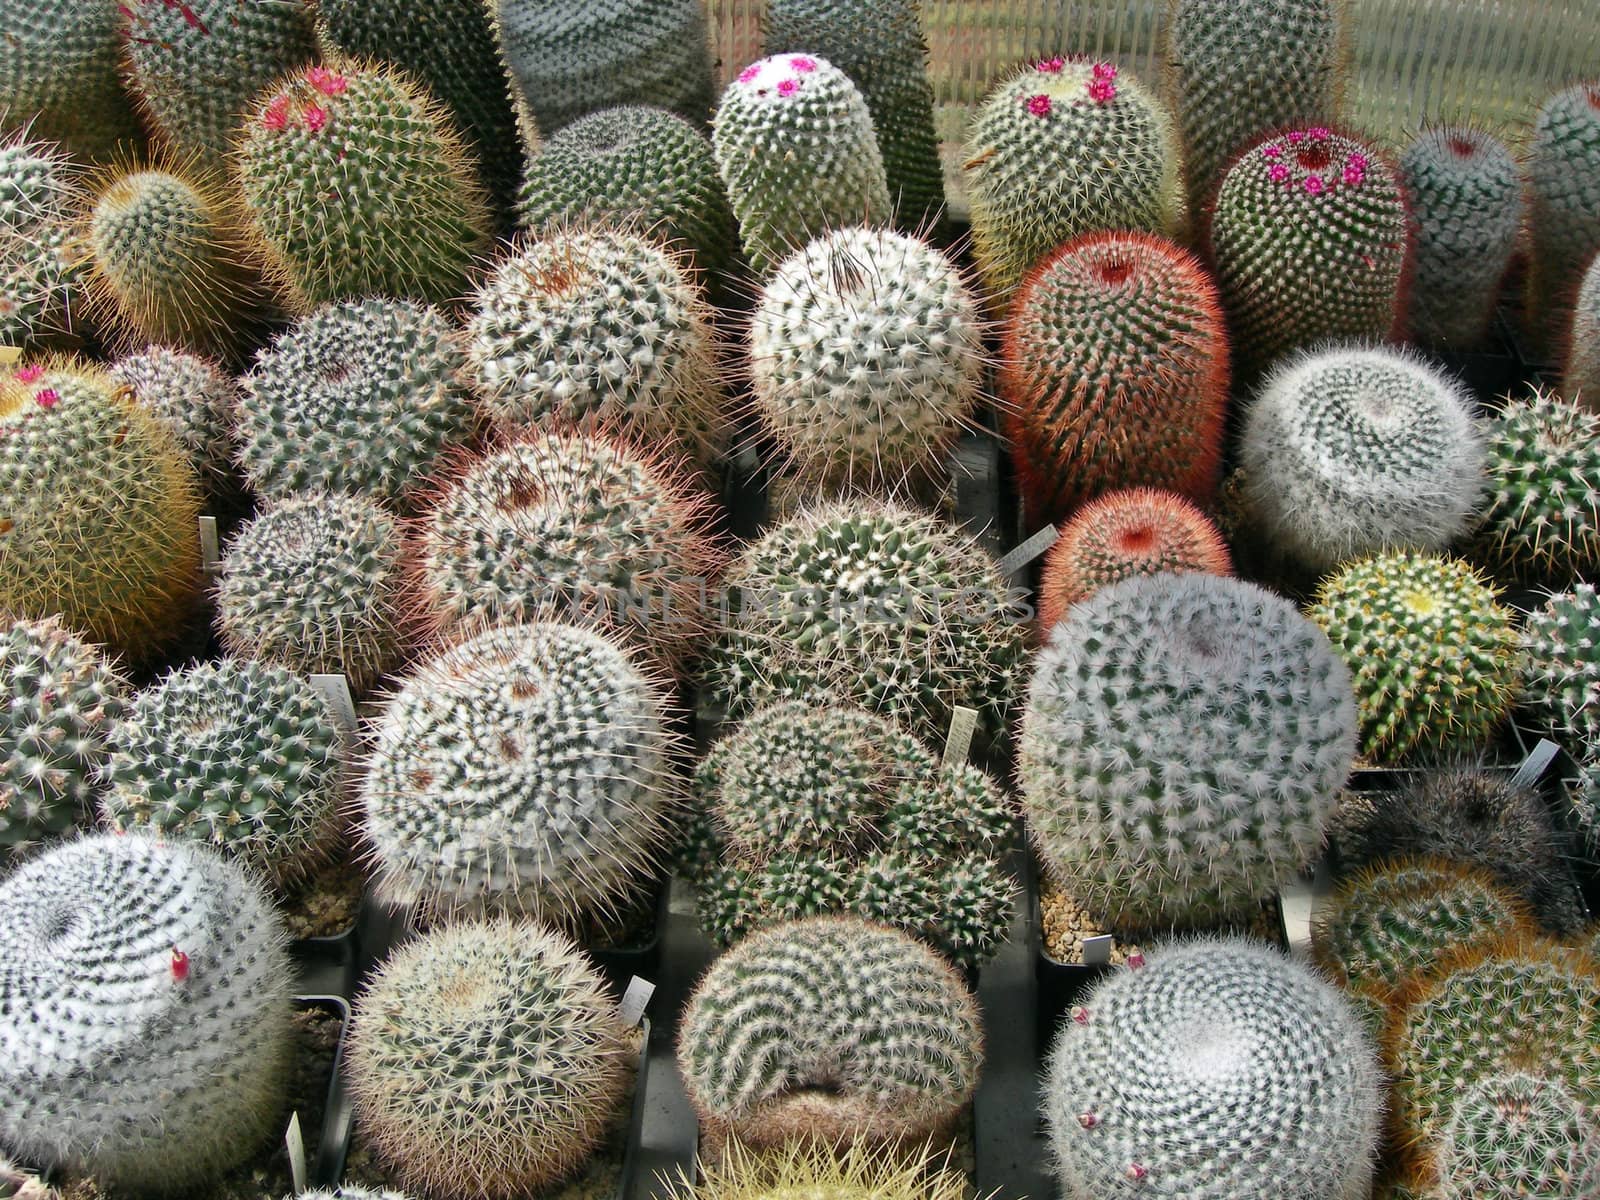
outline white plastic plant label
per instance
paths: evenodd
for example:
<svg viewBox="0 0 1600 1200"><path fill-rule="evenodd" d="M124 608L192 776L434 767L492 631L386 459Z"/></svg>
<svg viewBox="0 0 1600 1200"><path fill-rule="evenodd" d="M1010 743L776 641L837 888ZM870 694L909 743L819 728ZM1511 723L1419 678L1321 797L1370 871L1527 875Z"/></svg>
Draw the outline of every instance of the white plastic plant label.
<svg viewBox="0 0 1600 1200"><path fill-rule="evenodd" d="M999 562L998 569L1003 578L1010 579L1050 549L1060 537L1059 532L1054 525L1047 525L1006 554Z"/></svg>
<svg viewBox="0 0 1600 1200"><path fill-rule="evenodd" d="M303 1193L307 1188L306 1156L298 1112L291 1114L285 1137L285 1143L290 1163L291 1178L295 1194Z"/></svg>
<svg viewBox="0 0 1600 1200"><path fill-rule="evenodd" d="M198 525L203 569L206 574L216 574L220 569L220 545L217 519L213 516L201 515L198 519Z"/></svg>
<svg viewBox="0 0 1600 1200"><path fill-rule="evenodd" d="M970 707L956 706L952 709L951 719L943 756L943 766L948 767L964 764L968 759L978 720L978 712Z"/></svg>
<svg viewBox="0 0 1600 1200"><path fill-rule="evenodd" d="M621 1019L626 1027L634 1027L640 1023L656 988L655 984L638 976L633 975L619 1005Z"/></svg>
<svg viewBox="0 0 1600 1200"><path fill-rule="evenodd" d="M314 674L310 676L310 683L321 692L329 704L336 719L346 734L354 734L359 723L347 678L342 674Z"/></svg>
<svg viewBox="0 0 1600 1200"><path fill-rule="evenodd" d="M1558 743L1546 738L1541 740L1529 753L1511 780L1511 787L1516 788L1530 787L1542 777L1559 751Z"/></svg>
<svg viewBox="0 0 1600 1200"><path fill-rule="evenodd" d="M1115 940L1111 934L1084 937L1082 951L1083 963L1088 966L1109 965L1111 958Z"/></svg>

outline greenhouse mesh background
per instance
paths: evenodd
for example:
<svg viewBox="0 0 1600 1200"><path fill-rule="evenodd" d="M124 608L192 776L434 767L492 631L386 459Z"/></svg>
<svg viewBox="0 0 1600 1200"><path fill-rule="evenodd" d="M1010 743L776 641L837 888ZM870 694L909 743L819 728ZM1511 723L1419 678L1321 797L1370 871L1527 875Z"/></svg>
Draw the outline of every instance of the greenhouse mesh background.
<svg viewBox="0 0 1600 1200"><path fill-rule="evenodd" d="M1346 92L1347 121L1371 134L1401 144L1424 122L1466 118L1514 140L1529 124L1541 100L1555 88L1600 74L1600 0L1349 0L1352 72ZM953 208L962 210L956 162L968 115L992 85L1022 63L1059 52L1110 59L1152 84L1160 79L1167 0L924 0L922 8L941 137L944 141ZM723 75L759 57L763 0L707 0Z"/></svg>

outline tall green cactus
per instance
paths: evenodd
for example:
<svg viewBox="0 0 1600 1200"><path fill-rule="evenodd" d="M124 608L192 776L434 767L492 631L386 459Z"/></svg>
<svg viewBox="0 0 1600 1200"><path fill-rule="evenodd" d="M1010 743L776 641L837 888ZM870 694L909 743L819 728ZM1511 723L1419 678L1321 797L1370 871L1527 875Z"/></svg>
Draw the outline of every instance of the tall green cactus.
<svg viewBox="0 0 1600 1200"><path fill-rule="evenodd" d="M1537 115L1528 150L1527 173L1530 199L1529 222L1532 239L1529 262L1527 307L1533 339L1551 351L1570 321L1572 302L1586 269L1600 247L1600 124L1600 81L1591 81L1566 88L1549 97Z"/></svg>
<svg viewBox="0 0 1600 1200"><path fill-rule="evenodd" d="M1561 394L1593 411L1600 412L1600 253L1596 253L1586 270L1575 301L1567 342L1567 352L1563 364Z"/></svg>

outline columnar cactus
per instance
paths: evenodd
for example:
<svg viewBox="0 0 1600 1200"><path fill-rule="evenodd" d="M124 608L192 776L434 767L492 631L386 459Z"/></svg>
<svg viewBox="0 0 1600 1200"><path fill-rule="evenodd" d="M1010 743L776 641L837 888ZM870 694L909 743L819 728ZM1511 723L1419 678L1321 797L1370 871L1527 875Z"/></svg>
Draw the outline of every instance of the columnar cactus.
<svg viewBox="0 0 1600 1200"><path fill-rule="evenodd" d="M1484 340L1524 222L1525 212L1521 167L1504 143L1484 132L1470 127L1440 126L1423 130L1405 150L1399 162L1402 181L1416 225L1416 264L1411 294L1410 325L1414 336L1436 344L1468 348Z"/></svg>
<svg viewBox="0 0 1600 1200"><path fill-rule="evenodd" d="M1153 951L1143 966L1110 974L1064 1021L1048 1061L1043 1107L1063 1196L1069 1200L1139 1195L1166 1200L1234 1200L1241 1197L1293 1196L1313 1200L1365 1200L1369 1193L1382 1108L1381 1079L1372 1042L1337 988L1271 948L1238 939L1201 939Z"/></svg>
<svg viewBox="0 0 1600 1200"><path fill-rule="evenodd" d="M1443 550L1470 529L1485 489L1485 452L1469 393L1450 374L1408 351L1388 347L1333 347L1288 356L1271 370L1245 415L1240 451L1246 511L1254 531L1272 547L1319 574L1353 558L1390 549Z"/></svg>
<svg viewBox="0 0 1600 1200"><path fill-rule="evenodd" d="M265 297L227 195L209 177L159 166L150 169L110 167L93 180L77 232L88 256L84 281L99 324L112 329L128 348L154 341L201 353L230 349L247 330L246 319Z"/></svg>
<svg viewBox="0 0 1600 1200"><path fill-rule="evenodd" d="M317 58L311 9L281 0L244 4L234 0L128 0L118 5L130 89L163 141L181 156L213 170L223 169L248 105L278 77Z"/></svg>
<svg viewBox="0 0 1600 1200"><path fill-rule="evenodd" d="M172 347L149 345L112 363L107 370L116 383L131 389L135 403L165 424L188 453L195 471L213 494L228 490L235 475L233 430L240 393L237 383L215 362Z"/></svg>
<svg viewBox="0 0 1600 1200"><path fill-rule="evenodd" d="M1600 568L1600 415L1538 387L1531 394L1507 404L1487 425L1488 501L1478 521L1474 555L1504 573L1563 586Z"/></svg>
<svg viewBox="0 0 1600 1200"><path fill-rule="evenodd" d="M1174 493L1146 487L1110 492L1083 506L1069 521L1045 558L1038 595L1039 627L1044 636L1063 618L1069 608L1109 585L1136 576L1197 573L1225 576L1233 574L1229 550L1215 524L1194 504Z"/></svg>
<svg viewBox="0 0 1600 1200"><path fill-rule="evenodd" d="M1412 249L1410 220L1398 173L1376 146L1318 125L1271 134L1244 150L1224 174L1210 215L1209 247L1243 371L1256 376L1285 354L1329 338L1397 340L1404 331Z"/></svg>
<svg viewBox="0 0 1600 1200"><path fill-rule="evenodd" d="M1600 596L1592 584L1575 583L1570 590L1550 595L1540 608L1526 615L1522 638L1524 661L1523 691L1519 701L1537 727L1571 746L1574 753L1600 746Z"/></svg>
<svg viewBox="0 0 1600 1200"><path fill-rule="evenodd" d="M1139 230L1175 237L1186 225L1178 141L1167 108L1138 81L1110 63L1053 57L1026 68L994 88L977 112L969 132L964 169L970 204L975 259L995 305L1003 310L1031 267L1052 248L1086 233L1107 230Z"/></svg>
<svg viewBox="0 0 1600 1200"><path fill-rule="evenodd" d="M116 830L148 829L156 835L187 838L214 846L260 875L281 884L299 879L327 857L341 818L345 750L339 724L322 694L290 671L255 663L224 660L178 670L138 695L111 731L103 774L106 790L100 806L106 823Z"/></svg>
<svg viewBox="0 0 1600 1200"><path fill-rule="evenodd" d="M280 923L261 888L242 870L197 845L104 834L64 844L16 869L0 885L0 1040L0 1142L38 1164L90 1174L106 1188L166 1191L204 1184L251 1155L276 1132L289 1069L292 972Z"/></svg>
<svg viewBox="0 0 1600 1200"><path fill-rule="evenodd" d="M428 1195L474 1195L490 1200L511 1200L561 1179L586 1158L603 1136L627 1087L628 1042L617 1007L592 964L568 938L530 922L497 921L450 924L416 937L388 958L354 1006L345 1066L357 1124L403 1185Z"/></svg>
<svg viewBox="0 0 1600 1200"><path fill-rule="evenodd" d="M1036 264L1020 288L1005 328L999 383L1024 506L1030 522L1064 521L1076 507L1107 490L1148 485L1179 492L1204 507L1216 502L1229 384L1229 350L1219 297L1208 275L1193 256L1165 238L1133 232L1115 232L1077 238Z"/></svg>
<svg viewBox="0 0 1600 1200"><path fill-rule="evenodd" d="M468 329L470 363L486 410L502 429L525 429L555 417L564 422L625 428L651 443L673 443L708 465L720 452L726 432L708 308L684 263L660 242L631 231L576 227L550 230L501 262L480 287Z"/></svg>
<svg viewBox="0 0 1600 1200"><path fill-rule="evenodd" d="M736 1141L729 1141L720 1160L699 1162L696 1180L682 1182L674 1200L773 1200L809 1197L813 1200L960 1200L969 1186L964 1175L950 1168L943 1154L910 1154L855 1142L846 1147L831 1147L807 1141L792 1142L776 1148L753 1151Z"/></svg>
<svg viewBox="0 0 1600 1200"><path fill-rule="evenodd" d="M126 396L102 370L68 359L28 365L0 377L0 601L0 611L36 618L59 613L69 626L138 660L148 660L176 635L199 588L199 484L182 448L165 426Z"/></svg>
<svg viewBox="0 0 1600 1200"><path fill-rule="evenodd" d="M0 110L7 114L0 123L8 131L28 122L36 136L63 143L73 154L97 162L107 162L142 140L139 124L120 83L122 18L116 5L86 4L76 0L6 0L0 7L0 24L7 32L7 52L0 64Z"/></svg>
<svg viewBox="0 0 1600 1200"><path fill-rule="evenodd" d="M941 218L944 203L943 173L934 121L934 96L927 70L927 48L916 0L776 0L767 7L763 30L764 51L771 56L791 51L823 55L860 87L871 114L900 228L908 232L925 231Z"/></svg>
<svg viewBox="0 0 1600 1200"><path fill-rule="evenodd" d="M703 642L713 620L707 601L723 557L712 540L712 503L678 464L601 434L530 433L462 466L444 484L436 501L419 523L414 555L424 613L443 630L482 620L525 622L545 617L604 626L669 666L677 666Z"/></svg>
<svg viewBox="0 0 1600 1200"><path fill-rule="evenodd" d="M547 135L590 111L627 103L657 103L697 123L705 121L713 100L711 44L703 0L599 0L576 7L561 0L490 0L489 9L503 59L510 73L514 104Z"/></svg>
<svg viewBox="0 0 1600 1200"><path fill-rule="evenodd" d="M1513 614L1498 602L1495 592L1463 561L1424 552L1398 551L1358 560L1325 579L1307 615L1323 629L1353 674L1360 712L1362 754L1375 761L1392 762L1422 753L1483 747L1514 704L1521 668Z"/></svg>
<svg viewBox="0 0 1600 1200"><path fill-rule="evenodd" d="M736 238L736 227L708 136L681 116L650 105L626 105L591 113L562 128L530 153L518 201L518 223L537 237L554 228L584 222L627 224L689 251L701 272L717 272L729 266Z"/></svg>
<svg viewBox="0 0 1600 1200"><path fill-rule="evenodd" d="M419 903L436 912L507 912L570 925L620 904L657 862L675 800L668 759L673 746L662 689L606 638L578 628L549 623L495 628L455 644L411 671L380 716L360 794L363 833L370 846L380 894L390 903Z"/></svg>
<svg viewBox="0 0 1600 1200"><path fill-rule="evenodd" d="M1574 306L1562 373L1561 394L1592 411L1600 411L1600 253L1591 262L1583 277Z"/></svg>
<svg viewBox="0 0 1600 1200"><path fill-rule="evenodd" d="M1528 150L1527 173L1530 199L1529 220L1531 235L1528 306L1535 337L1551 342L1569 325L1572 301L1588 265L1600 249L1600 188L1595 167L1600 157L1600 80L1570 86L1549 96L1537 115Z"/></svg>
<svg viewBox="0 0 1600 1200"><path fill-rule="evenodd" d="M1018 775L1031 837L1043 863L1088 909L1125 928L1200 925L1226 917L1270 894L1313 858L1355 752L1356 712L1349 675L1322 634L1287 601L1243 580L1168 574L1127 579L1102 589L1067 613L1038 657L1022 722Z"/></svg>
<svg viewBox="0 0 1600 1200"><path fill-rule="evenodd" d="M822 917L779 925L750 936L714 962L690 998L679 1027L678 1062L690 1100L706 1131L759 1147L800 1139L822 1143L911 1141L946 1129L972 1097L982 1057L982 1028L973 998L957 972L933 951L902 933L855 918Z"/></svg>
<svg viewBox="0 0 1600 1200"><path fill-rule="evenodd" d="M1199 213L1214 191L1224 167L1245 144L1265 130L1316 124L1334 119L1340 110L1346 64L1346 5L1343 0L1172 0L1168 18L1169 85L1187 156L1186 167L1192 211Z"/></svg>
<svg viewBox="0 0 1600 1200"><path fill-rule="evenodd" d="M745 67L724 91L713 124L713 145L719 169L737 220L744 249L757 277L766 277L789 254L830 228L861 223L884 225L893 217L892 203L870 111L854 81L827 60L806 52L764 58Z"/></svg>
<svg viewBox="0 0 1600 1200"><path fill-rule="evenodd" d="M826 233L784 260L760 290L751 327L749 350L754 409L764 429L773 437L785 471L799 482L820 488L893 489L909 480L939 475L943 456L970 418L982 390L985 366L980 303L953 262L929 244L892 231L852 227Z"/></svg>
<svg viewBox="0 0 1600 1200"><path fill-rule="evenodd" d="M920 736L942 743L955 705L979 711L981 736L998 735L1006 726L1024 650L1022 627L1011 610L1012 597L992 558L973 539L916 510L873 500L826 504L781 523L747 548L730 570L727 582L734 604L725 635L710 664L709 691L734 720L773 700L828 697L901 718Z"/></svg>
<svg viewBox="0 0 1600 1200"><path fill-rule="evenodd" d="M91 818L110 727L126 712L131 686L97 648L84 643L53 617L42 620L13 620L0 627L0 771L0 865Z"/></svg>
<svg viewBox="0 0 1600 1200"><path fill-rule="evenodd" d="M273 504L241 528L225 548L217 584L217 625L228 652L239 658L269 664L303 675L323 673L343 674L355 695L367 692L398 662L409 640L413 590L402 566L402 537L396 519L368 497L311 493Z"/></svg>
<svg viewBox="0 0 1600 1200"><path fill-rule="evenodd" d="M254 367L243 377L238 409L239 462L254 491L273 500L315 491L355 492L406 508L411 503L418 480L431 472L442 454L472 437L480 421L464 375L465 358L453 325L437 308L376 297L322 306L300 320L258 353Z"/></svg>
<svg viewBox="0 0 1600 1200"><path fill-rule="evenodd" d="M1532 932L1520 900L1498 887L1487 870L1456 864L1442 858L1401 858L1375 869L1363 870L1346 879L1319 913L1313 929L1313 948L1317 962L1348 985L1369 985L1391 992L1413 974L1430 970L1439 959L1463 947L1487 947L1508 936Z"/></svg>
<svg viewBox="0 0 1600 1200"><path fill-rule="evenodd" d="M81 268L78 253L70 247L72 210L79 192L67 155L52 143L33 139L27 129L0 138L0 344L23 347L35 345L69 328L70 302Z"/></svg>
<svg viewBox="0 0 1600 1200"><path fill-rule="evenodd" d="M327 301L379 295L438 303L463 292L469 269L488 244L489 214L470 151L444 109L426 90L392 67L357 65L335 57L289 76L260 96L245 117L234 163L262 254L287 303L302 310Z"/></svg>

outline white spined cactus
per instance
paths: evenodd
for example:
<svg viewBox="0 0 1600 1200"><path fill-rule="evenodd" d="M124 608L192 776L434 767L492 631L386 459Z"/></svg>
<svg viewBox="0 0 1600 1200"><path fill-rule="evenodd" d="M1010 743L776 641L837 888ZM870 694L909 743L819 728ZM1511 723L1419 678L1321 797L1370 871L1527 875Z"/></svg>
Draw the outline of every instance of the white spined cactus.
<svg viewBox="0 0 1600 1200"><path fill-rule="evenodd" d="M0 887L0 1141L35 1163L89 1173L104 1187L168 1192L203 1183L249 1157L277 1127L289 1065L292 972L282 926L257 882L204 847L106 833L63 844L20 867Z"/></svg>
<svg viewBox="0 0 1600 1200"><path fill-rule="evenodd" d="M1295 1197L1299 1200L1367 1200L1383 1104L1377 1052L1338 989L1269 947L1238 939L1202 939L1153 951L1143 966L1111 974L1063 1023L1048 1062L1043 1108L1065 1200L1139 1196L1152 1200L1240 1200L1244 1197Z"/></svg>

